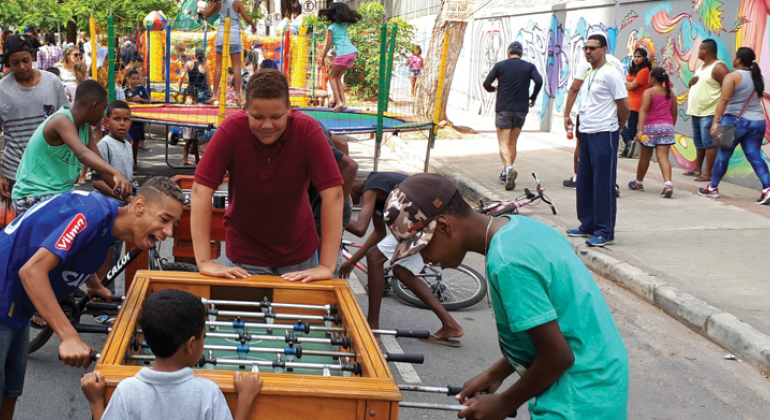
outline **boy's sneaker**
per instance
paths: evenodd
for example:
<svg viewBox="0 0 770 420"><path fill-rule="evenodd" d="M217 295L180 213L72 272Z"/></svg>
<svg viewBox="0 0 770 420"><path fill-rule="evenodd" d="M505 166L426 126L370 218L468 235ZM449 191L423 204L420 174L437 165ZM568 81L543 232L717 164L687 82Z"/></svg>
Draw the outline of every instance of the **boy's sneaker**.
<svg viewBox="0 0 770 420"><path fill-rule="evenodd" d="M643 184L639 183L635 180L630 182L629 182L628 186L630 190L641 191L645 190Z"/></svg>
<svg viewBox="0 0 770 420"><path fill-rule="evenodd" d="M580 228L576 228L574 229L570 229L565 232L571 237L590 237L593 235L589 233L584 231L583 232Z"/></svg>
<svg viewBox="0 0 770 420"><path fill-rule="evenodd" d="M770 203L770 188L767 188L762 190L760 198L755 202L760 205L764 205Z"/></svg>
<svg viewBox="0 0 770 420"><path fill-rule="evenodd" d="M718 188L713 188L710 183L704 188L699 188L698 193L700 196L712 198L717 198L719 197L719 193Z"/></svg>
<svg viewBox="0 0 770 420"><path fill-rule="evenodd" d="M673 187L669 185L664 185L664 187L661 193L661 197L664 198L671 198L673 194Z"/></svg>
<svg viewBox="0 0 770 420"><path fill-rule="evenodd" d="M590 246L599 247L603 247L606 245L612 245L615 243L601 236L594 236L589 239L585 242Z"/></svg>
<svg viewBox="0 0 770 420"><path fill-rule="evenodd" d="M507 173L506 175L505 190L508 191L515 189L515 181L517 177L517 171L510 169Z"/></svg>
<svg viewBox="0 0 770 420"><path fill-rule="evenodd" d="M507 176L505 170L503 170L500 175L499 181L500 179L500 184L503 185L507 182L506 181Z"/></svg>
<svg viewBox="0 0 770 420"><path fill-rule="evenodd" d="M576 182L572 180L574 179L571 177L563 181L563 188L568 189L576 189Z"/></svg>

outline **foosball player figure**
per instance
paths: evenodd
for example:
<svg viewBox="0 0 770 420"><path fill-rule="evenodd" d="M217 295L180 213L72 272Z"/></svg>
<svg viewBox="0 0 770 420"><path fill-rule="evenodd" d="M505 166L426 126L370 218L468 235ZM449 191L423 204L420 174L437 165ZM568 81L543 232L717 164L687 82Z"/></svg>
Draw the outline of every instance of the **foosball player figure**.
<svg viewBox="0 0 770 420"><path fill-rule="evenodd" d="M533 420L558 419L622 420L627 418L628 388L628 358L626 349L607 305L594 279L561 233L542 223L521 215L496 218L472 211L452 182L438 174L417 174L403 181L390 195L385 206L384 220L399 243L393 257L395 261L420 253L424 260L448 268L458 267L469 250L486 256L486 271L491 301L495 315L500 347L504 357L486 371L464 383L466 389L456 396L466 407L457 417L483 420L502 419L515 412L518 407L529 401L529 412ZM495 393L515 370L522 377L502 393Z"/></svg>
<svg viewBox="0 0 770 420"><path fill-rule="evenodd" d="M371 222L374 229L363 245L346 261L341 265L339 273L341 278L347 278L357 262L367 256L369 309L367 320L372 329L379 329L379 316L385 284L383 264L391 258L398 242L388 231L383 220L383 212L386 199L396 186L408 177L404 174L391 172L373 172L365 179L359 179L354 182L351 191L351 196L354 204L362 206L357 220L351 220L346 230L360 237L365 235ZM455 339L463 335L463 329L440 303L426 283L417 277L425 265L420 255L412 255L395 263L392 273L436 314L442 323L442 327L428 339L421 339L426 342L453 347L460 347L460 341Z"/></svg>
<svg viewBox="0 0 770 420"><path fill-rule="evenodd" d="M97 192L71 191L38 203L0 232L0 319L0 394L4 395L0 408L0 418L12 418L16 400L21 395L28 354L30 320L37 310L60 339L59 356L66 365L88 368L91 362L94 350L82 341L59 304L84 283L88 285L87 294L110 302L112 295L94 274L105 259L108 251L116 240L134 242L139 249L147 249L171 235L182 214L183 191L167 177L155 177L144 184L131 204L120 207L117 202Z"/></svg>
<svg viewBox="0 0 770 420"><path fill-rule="evenodd" d="M342 234L343 196L343 179L330 146L319 124L310 116L290 107L287 77L275 69L256 72L249 81L246 109L228 117L215 133L196 170L191 201L191 224L193 245L197 264L201 274L217 277L244 278L250 275L279 275L290 281L330 280L336 268ZM229 206L225 214L224 227L227 239L227 257L234 266L226 266L216 263L211 257L210 235L213 195L229 170ZM321 225L320 258L315 255L320 247L307 190L311 182L321 197Z"/></svg>
<svg viewBox="0 0 770 420"><path fill-rule="evenodd" d="M144 302L139 322L146 342L155 356L154 368L143 367L135 376L121 380L112 396L109 405L105 406L106 380L100 372L86 374L81 380L81 387L90 404L94 420L143 419L175 419L247 420L252 404L262 387L262 381L257 374L234 374L234 386L238 399L235 415L231 414L223 393L215 383L208 379L195 377L192 369L200 359L204 350L205 326L207 311L200 298L188 292L176 289L166 289L153 294Z"/></svg>

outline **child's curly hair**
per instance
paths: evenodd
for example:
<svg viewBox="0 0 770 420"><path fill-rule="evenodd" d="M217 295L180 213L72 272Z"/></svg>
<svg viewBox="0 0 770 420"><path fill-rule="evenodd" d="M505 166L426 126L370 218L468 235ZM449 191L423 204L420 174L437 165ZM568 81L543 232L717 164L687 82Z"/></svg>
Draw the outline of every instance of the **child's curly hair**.
<svg viewBox="0 0 770 420"><path fill-rule="evenodd" d="M288 107L290 102L289 97L289 89L286 77L280 71L273 69L262 69L251 75L247 89L247 100L250 101L254 99L284 99Z"/></svg>
<svg viewBox="0 0 770 420"><path fill-rule="evenodd" d="M348 5L344 3L338 2L333 4L328 8L319 10L319 16L325 18L333 23L342 24L354 24L359 22L362 18L362 17L357 11L350 9Z"/></svg>

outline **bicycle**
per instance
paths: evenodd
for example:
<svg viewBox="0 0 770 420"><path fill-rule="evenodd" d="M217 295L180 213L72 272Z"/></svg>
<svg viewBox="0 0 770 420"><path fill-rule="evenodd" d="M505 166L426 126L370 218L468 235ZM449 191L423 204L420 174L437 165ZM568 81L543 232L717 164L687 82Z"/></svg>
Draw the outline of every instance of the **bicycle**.
<svg viewBox="0 0 770 420"><path fill-rule="evenodd" d="M111 316L115 314L114 304L96 302L92 302L90 297L83 292L78 296L76 292L60 302L60 306L67 317L79 333L105 333L104 325L80 324L80 320L83 315L106 316L106 322L115 321ZM169 262L160 257L158 250L154 247L148 249L149 255L149 270L197 272L197 266L187 263ZM125 254L108 272L101 280L102 285L109 286L124 271L127 266L141 254L142 250L134 247ZM34 323L30 323L30 331L29 354L33 353L47 343L54 331L49 325L39 326ZM113 296L113 302L122 302L125 296Z"/></svg>
<svg viewBox="0 0 770 420"><path fill-rule="evenodd" d="M557 215L558 211L555 205L551 199L545 195L541 182L534 171L532 175L537 184L537 194L533 193L528 189L524 187L524 194L511 201L497 201L481 202L475 211L495 217L511 214L518 214L520 208L529 205L537 205L539 201L545 202L551 209L553 214Z"/></svg>
<svg viewBox="0 0 770 420"><path fill-rule="evenodd" d="M415 276L420 280L424 281L444 308L451 311L467 308L480 302L487 293L487 283L485 277L473 269L465 265L461 264L455 269L444 268L440 269L426 263L422 270ZM412 306L428 309L428 307L415 295L397 279L393 272L393 265L387 265L385 269L385 289L383 295L387 295L392 290L399 299ZM349 261L353 255L348 251L348 247L360 248L364 244L342 240L342 256ZM368 274L366 267L360 261L355 264L364 274Z"/></svg>

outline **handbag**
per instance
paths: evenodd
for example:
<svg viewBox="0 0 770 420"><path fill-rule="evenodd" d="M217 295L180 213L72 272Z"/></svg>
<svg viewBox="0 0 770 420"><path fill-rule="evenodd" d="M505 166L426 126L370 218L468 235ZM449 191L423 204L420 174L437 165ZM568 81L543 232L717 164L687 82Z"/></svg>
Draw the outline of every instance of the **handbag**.
<svg viewBox="0 0 770 420"><path fill-rule="evenodd" d="M732 149L735 143L735 135L738 121L739 121L746 109L754 93L752 92L742 110L738 116L733 124L726 124L728 125L719 124L717 128L717 136L716 140L717 146L721 148Z"/></svg>

